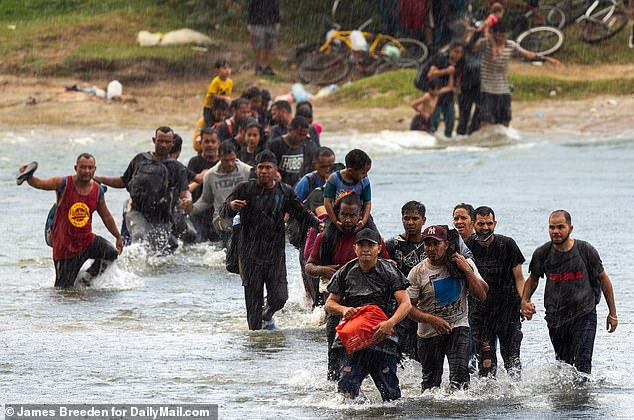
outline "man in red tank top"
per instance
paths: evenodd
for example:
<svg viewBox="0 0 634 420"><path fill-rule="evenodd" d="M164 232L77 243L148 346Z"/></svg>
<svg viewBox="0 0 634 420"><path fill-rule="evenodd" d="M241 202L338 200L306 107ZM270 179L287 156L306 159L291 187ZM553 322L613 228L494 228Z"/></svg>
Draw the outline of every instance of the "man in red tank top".
<svg viewBox="0 0 634 420"><path fill-rule="evenodd" d="M92 179L96 169L95 158L87 153L82 153L77 159L75 167L75 175L64 177L53 177L44 179L32 176L27 179L28 184L37 189L44 190L55 190L57 194L57 207L53 224L53 256L56 272L55 287L67 288L74 286L78 274L83 264L89 259L95 260L87 272L90 276L95 277L102 273L122 251L123 241L112 216L106 205L102 187ZM116 249L105 239L92 233L92 215L94 211L98 213L107 228L116 239ZM27 165L23 165L18 171L23 172Z"/></svg>

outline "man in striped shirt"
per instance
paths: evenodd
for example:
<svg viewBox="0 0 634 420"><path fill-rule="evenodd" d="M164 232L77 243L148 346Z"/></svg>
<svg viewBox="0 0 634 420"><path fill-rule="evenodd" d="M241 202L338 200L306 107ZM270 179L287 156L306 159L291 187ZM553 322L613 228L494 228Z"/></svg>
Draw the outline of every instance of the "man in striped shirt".
<svg viewBox="0 0 634 420"><path fill-rule="evenodd" d="M557 66L562 65L559 61L550 57L542 56L522 48L515 42L508 39L508 27L506 22L500 20L494 27L482 44L481 73L481 90L480 105L482 126L489 124L502 124L508 128L511 120L511 90L507 77L509 60L514 51L530 60L537 61L547 61Z"/></svg>

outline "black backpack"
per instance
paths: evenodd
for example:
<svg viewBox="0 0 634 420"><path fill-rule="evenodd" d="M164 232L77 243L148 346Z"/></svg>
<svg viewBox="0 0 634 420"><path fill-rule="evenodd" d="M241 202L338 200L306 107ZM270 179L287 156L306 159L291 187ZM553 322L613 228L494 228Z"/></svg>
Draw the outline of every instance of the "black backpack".
<svg viewBox="0 0 634 420"><path fill-rule="evenodd" d="M146 154L147 159L142 162L137 168L128 186L128 190L133 203L143 212L169 211L171 208L171 197L169 193L169 179L170 173L163 161L159 161L152 159L150 155Z"/></svg>
<svg viewBox="0 0 634 420"><path fill-rule="evenodd" d="M417 74L414 80L414 86L418 89L422 91L428 91L429 79L428 75L431 67L435 59L431 58L426 61L420 64Z"/></svg>

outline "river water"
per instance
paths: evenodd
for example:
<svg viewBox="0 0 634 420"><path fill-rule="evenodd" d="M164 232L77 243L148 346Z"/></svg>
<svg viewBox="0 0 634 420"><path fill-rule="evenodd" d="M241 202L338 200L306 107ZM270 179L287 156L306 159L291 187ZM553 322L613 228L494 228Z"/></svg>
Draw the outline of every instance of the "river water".
<svg viewBox="0 0 634 420"><path fill-rule="evenodd" d="M15 185L14 176L20 162L39 160L38 176L70 175L77 154L88 150L96 156L99 175L121 175L134 154L151 149L152 130L40 128L1 133L0 181L4 198L0 204L0 278L4 297L0 306L0 403L218 403L221 418L377 418L611 418L630 418L634 381L630 369L634 332L632 327L634 279L630 265L634 250L628 229L634 202L634 131L599 139L572 135L553 138L523 133L515 143L493 148L444 143L439 148L432 139L417 133L386 132L369 134L325 133L321 143L334 146L340 160L353 146L365 149L372 157L373 216L385 237L400 233L400 205L412 198L426 203L428 224L450 224L452 207L462 201L495 208L499 232L514 237L528 261L535 247L546 241L548 212L561 207L572 212L575 237L589 240L599 251L614 285L620 324L614 335L605 331L606 304L600 302L592 381L581 383L571 368L556 363L543 318L543 281L534 297L539 311L533 321L523 323L522 380L513 381L500 370L497 381L473 379L470 390L452 393L445 388L421 396L419 365L407 361L399 373L404 398L394 403L383 403L369 378L364 382L363 397L351 404L337 397L334 384L326 380L326 346L321 310L311 311L304 299L295 250L287 246L290 298L284 310L276 315L277 331L248 332L240 279L224 270L223 251L208 243L178 250L173 256L158 258L134 247L126 248L119 261L88 290L55 291L51 250L43 241L43 224L55 194ZM109 190L105 197L119 225L125 191ZM97 217L93 225L99 234L112 239ZM186 151L183 162L192 154Z"/></svg>

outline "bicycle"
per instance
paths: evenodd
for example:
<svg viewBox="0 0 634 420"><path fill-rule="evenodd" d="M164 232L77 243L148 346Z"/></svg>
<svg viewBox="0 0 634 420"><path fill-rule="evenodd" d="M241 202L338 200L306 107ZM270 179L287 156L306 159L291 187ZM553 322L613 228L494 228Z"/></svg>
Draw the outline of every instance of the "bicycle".
<svg viewBox="0 0 634 420"><path fill-rule="evenodd" d="M337 83L347 78L355 67L359 68L364 75L369 75L397 68L416 68L428 56L428 50L424 43L417 40L408 38L395 38L387 34L362 32L363 28L370 24L371 18L359 27L358 31L342 31L338 23L333 23L333 28L326 34L326 41L322 44L309 44L299 48L296 53L299 77L303 82L321 85L327 85ZM360 50L355 46L351 37L360 35L365 39L368 48ZM332 8L333 22L339 0L335 0ZM393 55L386 53L390 50L394 52L399 51Z"/></svg>
<svg viewBox="0 0 634 420"><path fill-rule="evenodd" d="M552 12L552 8L544 9L545 6L533 6L527 3L522 3L524 5L519 16L513 22L511 31L508 38L516 41L522 48L536 53L539 55L550 55L562 48L564 41L564 34L557 27L550 25L544 25L532 26L548 18L548 11ZM468 9L468 14L471 24L477 27L481 23L477 20L477 16L483 16L483 8L472 14L472 6L470 3Z"/></svg>
<svg viewBox="0 0 634 420"><path fill-rule="evenodd" d="M581 25L579 32L581 39L588 43L597 43L612 37L625 28L628 21L628 17L625 11L620 7L618 2L614 0L595 0L588 8L585 13L575 21Z"/></svg>

